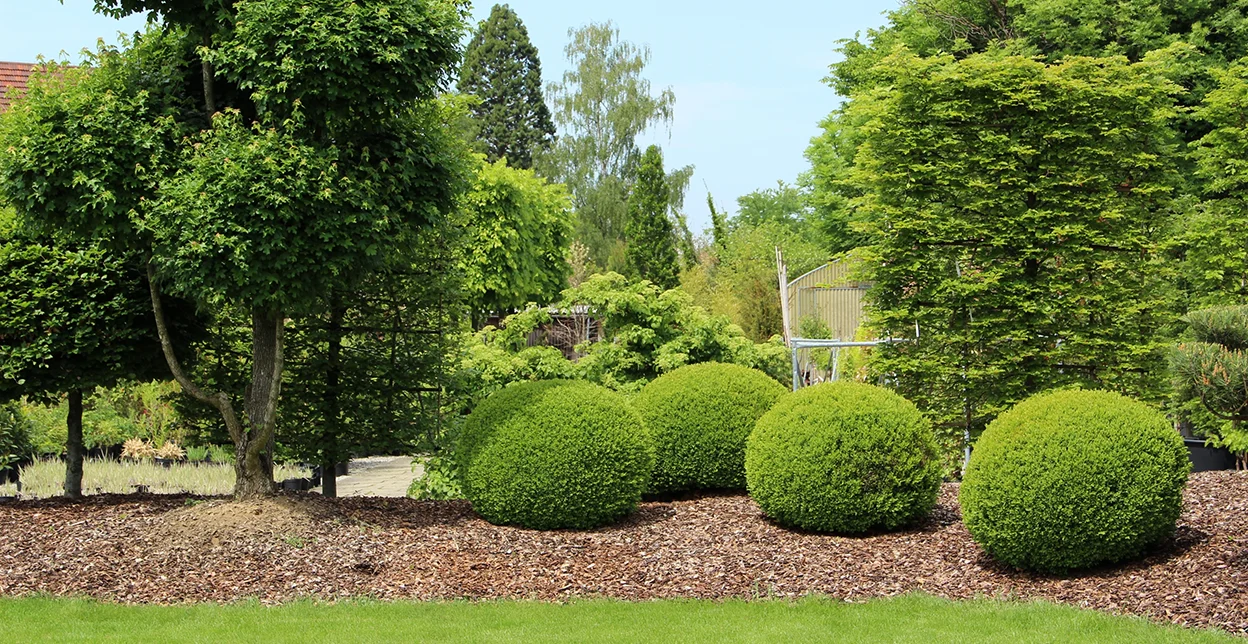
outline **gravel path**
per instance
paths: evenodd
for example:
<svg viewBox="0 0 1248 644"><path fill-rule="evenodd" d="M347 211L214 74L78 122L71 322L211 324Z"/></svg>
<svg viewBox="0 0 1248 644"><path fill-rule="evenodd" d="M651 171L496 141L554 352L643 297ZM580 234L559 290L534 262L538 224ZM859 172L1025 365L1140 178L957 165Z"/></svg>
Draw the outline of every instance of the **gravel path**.
<svg viewBox="0 0 1248 644"><path fill-rule="evenodd" d="M647 502L621 523L593 531L537 531L491 525L476 517L467 503L377 498L326 499L309 494L245 503L163 496L96 496L75 504L59 499L0 503L0 595L89 596L129 603L170 603L256 599L267 603L309 598L449 599L610 597L633 600L659 598L795 597L814 593L853 601L917 591L955 599L982 596L1045 600L1185 624L1248 633L1248 472L1195 473L1185 492L1185 511L1174 538L1140 561L1063 577L1028 574L1004 568L984 555L961 524L954 484L945 484L938 506L923 523L908 531L849 538L787 530L767 521L753 501L744 495L707 496L667 502Z"/></svg>
<svg viewBox="0 0 1248 644"><path fill-rule="evenodd" d="M421 474L422 470L418 463L413 470L414 459L409 456L381 456L354 459L350 462L347 476L337 478L337 492L339 497L379 497L400 498L405 497L411 482ZM320 488L316 488L312 491L320 493Z"/></svg>

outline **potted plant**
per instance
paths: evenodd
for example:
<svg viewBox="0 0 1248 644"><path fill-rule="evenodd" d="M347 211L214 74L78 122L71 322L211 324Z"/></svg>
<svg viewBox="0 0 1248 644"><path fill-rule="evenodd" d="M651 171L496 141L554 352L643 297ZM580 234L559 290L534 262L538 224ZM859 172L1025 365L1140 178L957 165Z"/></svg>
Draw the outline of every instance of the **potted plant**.
<svg viewBox="0 0 1248 644"><path fill-rule="evenodd" d="M123 447L121 456L123 460L128 460L136 462L154 458L156 455L156 449L152 444L144 440L136 438L126 439Z"/></svg>
<svg viewBox="0 0 1248 644"><path fill-rule="evenodd" d="M155 451L155 461L164 467L168 468L185 458L185 453L180 446L171 441L165 441L167 442Z"/></svg>
<svg viewBox="0 0 1248 644"><path fill-rule="evenodd" d="M200 446L191 446L186 448L186 459L191 465L200 466L209 460L209 451L208 447Z"/></svg>
<svg viewBox="0 0 1248 644"><path fill-rule="evenodd" d="M1244 468L1248 445L1248 433L1242 425L1248 418L1248 306L1206 308L1192 312L1185 317L1194 340L1181 343L1172 354L1171 365L1180 402L1198 414L1202 412L1213 419L1208 441L1186 440L1194 470ZM1235 453L1233 461L1227 458L1228 453ZM1228 448L1230 452L1220 453L1216 450Z"/></svg>

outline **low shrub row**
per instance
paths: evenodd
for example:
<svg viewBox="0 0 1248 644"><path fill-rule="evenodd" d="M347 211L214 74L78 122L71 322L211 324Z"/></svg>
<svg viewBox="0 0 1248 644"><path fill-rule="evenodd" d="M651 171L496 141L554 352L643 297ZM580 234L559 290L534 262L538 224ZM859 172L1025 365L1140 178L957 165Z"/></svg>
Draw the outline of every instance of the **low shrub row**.
<svg viewBox="0 0 1248 644"><path fill-rule="evenodd" d="M854 382L825 383L789 394L763 373L735 365L701 364L681 368L650 383L631 401L602 387L574 380L517 383L490 396L468 417L454 457L466 495L480 515L491 522L540 529L597 527L618 520L634 509L644 493L663 494L688 490L747 488L764 513L783 526L845 535L903 528L920 520L934 507L943 479L933 426L913 404L887 389ZM993 421L978 442L959 495L967 528L987 552L1012 567L1055 572L1122 561L1139 555L1174 532L1189 467L1183 442L1160 412L1118 394L1095 391L1060 391L1031 398Z"/></svg>

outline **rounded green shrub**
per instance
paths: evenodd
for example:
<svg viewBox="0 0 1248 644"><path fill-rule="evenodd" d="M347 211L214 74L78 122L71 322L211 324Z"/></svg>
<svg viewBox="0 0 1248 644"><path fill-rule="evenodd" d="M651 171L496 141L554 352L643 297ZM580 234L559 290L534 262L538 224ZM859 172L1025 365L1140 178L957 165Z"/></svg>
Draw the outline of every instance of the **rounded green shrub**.
<svg viewBox="0 0 1248 644"><path fill-rule="evenodd" d="M471 414L465 425L456 450L465 494L478 514L491 523L522 526L536 529L591 528L622 518L636 507L647 485L654 460L653 447L639 415L622 396L597 385L574 381L540 381L512 384L486 398Z"/></svg>
<svg viewBox="0 0 1248 644"><path fill-rule="evenodd" d="M705 363L682 367L660 377L649 384L632 400L655 443L656 460L650 486L652 492L724 488L743 489L745 485L744 454L746 441L757 421L787 391L779 383L760 371L733 364Z"/></svg>
<svg viewBox="0 0 1248 644"><path fill-rule="evenodd" d="M745 466L749 492L766 514L782 524L817 531L853 533L900 528L921 518L934 506L942 479L937 444L930 423L913 404L887 389L855 382L822 383L784 396L757 424L746 445Z"/></svg>
<svg viewBox="0 0 1248 644"><path fill-rule="evenodd" d="M1182 492L1190 467L1182 439L1161 412L1119 394L1101 391L1062 391L1031 397L994 420L976 443L959 495L964 521L973 538L993 557L1013 567L1044 572L1059 572L1117 562L1136 557L1171 534L1181 513Z"/></svg>

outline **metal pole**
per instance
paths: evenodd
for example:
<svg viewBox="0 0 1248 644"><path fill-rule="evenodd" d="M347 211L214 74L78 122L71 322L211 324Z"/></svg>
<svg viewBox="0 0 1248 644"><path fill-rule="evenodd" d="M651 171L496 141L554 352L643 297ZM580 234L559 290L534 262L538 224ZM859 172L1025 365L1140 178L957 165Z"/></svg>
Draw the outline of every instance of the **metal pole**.
<svg viewBox="0 0 1248 644"><path fill-rule="evenodd" d="M800 386L800 380L798 354L799 349L794 345L791 349L792 381L792 390L797 391Z"/></svg>

